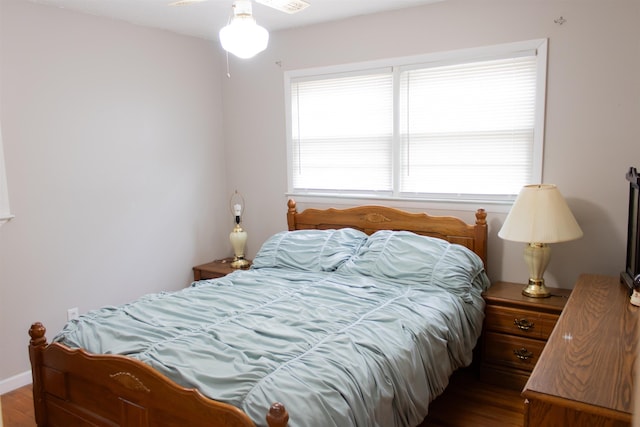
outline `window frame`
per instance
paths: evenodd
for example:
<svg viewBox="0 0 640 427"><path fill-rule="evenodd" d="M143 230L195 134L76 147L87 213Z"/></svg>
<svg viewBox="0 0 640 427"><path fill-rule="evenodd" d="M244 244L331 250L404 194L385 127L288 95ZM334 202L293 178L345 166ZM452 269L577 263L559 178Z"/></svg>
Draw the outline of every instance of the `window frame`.
<svg viewBox="0 0 640 427"><path fill-rule="evenodd" d="M397 181L399 170L397 163L392 165L394 185L392 194L356 193L349 191L323 192L294 190L292 168L293 162L292 155L293 151L291 86L292 80L320 78L325 75L347 75L357 73L365 73L378 69L392 68L395 80L399 80L399 70L405 70L411 66L441 65L497 59L501 57L520 55L524 52L536 53L536 90L534 132L532 159L532 183L542 183L545 124L547 64L548 59L547 50L548 40L545 38L502 44L372 61L287 71L284 74L285 115L287 154L287 196L292 196L299 200L323 202L340 202L368 200L407 204L414 202L429 203L439 207L446 206L460 208L460 204L477 207L479 203L496 206L510 206L518 194L500 195L466 195L462 196L447 194L421 194L417 196L408 196L399 192ZM396 140L398 138L399 92L394 94L394 158L398 158L400 147ZM506 211L502 207L498 211Z"/></svg>
<svg viewBox="0 0 640 427"><path fill-rule="evenodd" d="M5 164L3 146L2 135L1 126L0 129L0 226L15 217L11 214L9 202L8 186L7 182L6 173L6 168Z"/></svg>

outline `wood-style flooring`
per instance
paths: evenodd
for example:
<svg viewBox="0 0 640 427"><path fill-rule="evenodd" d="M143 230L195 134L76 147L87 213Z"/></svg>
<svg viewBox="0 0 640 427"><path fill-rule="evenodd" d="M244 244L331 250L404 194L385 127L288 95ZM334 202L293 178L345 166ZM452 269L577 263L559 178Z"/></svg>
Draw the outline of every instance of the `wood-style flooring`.
<svg viewBox="0 0 640 427"><path fill-rule="evenodd" d="M10 392L1 396L3 422L2 427L34 427L35 425L32 392L31 386L29 385Z"/></svg>
<svg viewBox="0 0 640 427"><path fill-rule="evenodd" d="M480 382L475 373L470 370L460 370L453 374L450 383L445 392L430 404L428 417L419 427L523 427L524 419L524 399L521 395L519 390L513 390L502 387Z"/></svg>
<svg viewBox="0 0 640 427"><path fill-rule="evenodd" d="M519 391L511 390L479 382L471 370L462 370L454 374L448 387L443 394L430 404L430 414L420 427L523 427L524 404ZM1 396L4 427L35 427L33 406L30 386L26 386Z"/></svg>

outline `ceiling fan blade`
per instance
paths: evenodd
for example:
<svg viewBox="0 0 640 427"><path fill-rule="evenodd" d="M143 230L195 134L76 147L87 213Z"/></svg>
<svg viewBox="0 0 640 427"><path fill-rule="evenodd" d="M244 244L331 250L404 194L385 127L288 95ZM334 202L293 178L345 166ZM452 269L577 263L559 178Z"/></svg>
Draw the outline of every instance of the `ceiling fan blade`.
<svg viewBox="0 0 640 427"><path fill-rule="evenodd" d="M208 0L179 0L171 3L170 2L168 6L184 6L188 5L203 2Z"/></svg>
<svg viewBox="0 0 640 427"><path fill-rule="evenodd" d="M275 9L289 14L293 14L301 11L311 5L309 3L303 0L256 0L256 2Z"/></svg>

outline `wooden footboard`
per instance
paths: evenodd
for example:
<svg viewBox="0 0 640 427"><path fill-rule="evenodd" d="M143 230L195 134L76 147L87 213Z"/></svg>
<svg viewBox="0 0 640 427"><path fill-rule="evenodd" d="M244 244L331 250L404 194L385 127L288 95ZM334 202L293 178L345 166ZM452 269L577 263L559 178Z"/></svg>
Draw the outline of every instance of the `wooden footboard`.
<svg viewBox="0 0 640 427"><path fill-rule="evenodd" d="M29 330L30 339L29 350L32 369L34 403L37 426L118 426L137 427L188 426L193 427L208 426L255 427L253 421L241 410L233 406L206 398L196 390L179 386L144 363L125 356L115 355L94 355L80 349L71 349L58 343L47 344L44 325L35 322ZM288 422L288 413L282 404L274 403L266 415L268 427L286 427Z"/></svg>

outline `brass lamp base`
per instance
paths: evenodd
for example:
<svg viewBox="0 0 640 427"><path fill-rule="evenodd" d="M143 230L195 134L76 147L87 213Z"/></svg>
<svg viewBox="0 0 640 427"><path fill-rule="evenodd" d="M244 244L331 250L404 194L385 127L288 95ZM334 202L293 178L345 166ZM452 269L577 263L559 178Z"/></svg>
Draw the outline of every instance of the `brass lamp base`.
<svg viewBox="0 0 640 427"><path fill-rule="evenodd" d="M550 257L550 247L544 243L530 243L525 247L524 258L529 270L529 276L528 285L523 289L522 294L528 297L537 298L545 298L550 296L550 293L544 284L544 272L548 264Z"/></svg>
<svg viewBox="0 0 640 427"><path fill-rule="evenodd" d="M521 291L524 296L535 298L543 298L550 297L551 294L544 284L544 280L540 280L538 281L530 279L528 285Z"/></svg>
<svg viewBox="0 0 640 427"><path fill-rule="evenodd" d="M230 267L236 269L246 269L250 267L250 262L243 258L239 258L237 257L230 263Z"/></svg>

